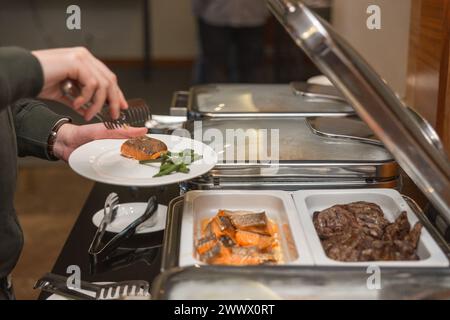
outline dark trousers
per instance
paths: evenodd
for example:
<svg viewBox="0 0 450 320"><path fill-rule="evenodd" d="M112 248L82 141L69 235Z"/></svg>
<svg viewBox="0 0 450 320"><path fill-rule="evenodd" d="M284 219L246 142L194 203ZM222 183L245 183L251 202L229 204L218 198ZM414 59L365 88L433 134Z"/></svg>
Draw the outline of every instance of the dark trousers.
<svg viewBox="0 0 450 320"><path fill-rule="evenodd" d="M274 82L279 83L288 83L292 81L306 81L310 78L321 74L319 70L302 49L300 49L283 27L282 25L276 22L274 28L274 61L273 70ZM317 14L325 20L329 21L331 17L331 8L325 8L323 9L313 9Z"/></svg>
<svg viewBox="0 0 450 320"><path fill-rule="evenodd" d="M214 26L207 23L201 19L198 19L198 28L200 47L200 58L197 64L195 80L196 83L211 83L240 82L244 83L261 82L263 77L264 43L264 26L258 27L241 27L237 28L222 26Z"/></svg>
<svg viewBox="0 0 450 320"><path fill-rule="evenodd" d="M7 278L0 278L0 300L15 300L15 297L11 281L11 279L6 277Z"/></svg>

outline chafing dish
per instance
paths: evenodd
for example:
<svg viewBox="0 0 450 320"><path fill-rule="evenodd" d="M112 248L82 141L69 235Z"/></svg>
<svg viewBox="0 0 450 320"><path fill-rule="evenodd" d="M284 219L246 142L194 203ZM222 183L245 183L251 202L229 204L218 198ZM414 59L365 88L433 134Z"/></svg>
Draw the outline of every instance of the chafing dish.
<svg viewBox="0 0 450 320"><path fill-rule="evenodd" d="M193 121L186 123L186 128L196 138L208 143L221 155L218 165L206 175L190 181L183 185L185 190L196 189L270 189L293 190L309 188L360 188L377 187L394 188L399 187L399 171L395 160L382 144L373 137L370 130L357 118L290 118L280 117L259 119L253 118L216 118L204 119L201 123ZM238 139L230 138L230 133L244 132L246 138L243 146L237 147ZM208 132L216 132L227 140L213 140ZM279 141L275 146L271 141Z"/></svg>
<svg viewBox="0 0 450 320"><path fill-rule="evenodd" d="M162 273L154 282L152 288L152 298L157 299L272 299L448 299L450 295L450 270L443 265L439 268L427 266L416 267L407 264L403 266L393 265L383 266L379 287L368 285L368 278L374 274L368 271L367 264L343 266L338 263L323 265L307 266L308 265L240 267L214 266L201 264L194 264L180 268L180 251L185 239L181 239L183 215L185 201L183 195L171 201L168 210L168 219L164 241L162 263ZM448 256L450 252L448 245L442 240L434 227L428 224L425 215L410 199L404 196L404 200L417 218L425 224L441 249ZM377 194L381 192L377 190L373 190Z"/></svg>
<svg viewBox="0 0 450 320"><path fill-rule="evenodd" d="M177 267L185 267L205 264L199 260L195 248L196 240L200 239L200 229L204 218L210 218L222 209L233 210L264 211L278 226L282 233L282 249L286 258L283 264L302 266L308 265L342 267L367 267L371 266L405 268L446 268L450 265L446 254L450 253L450 247L439 236L434 239L431 234L436 235L436 229L423 222L425 215L413 202L401 196L399 192L392 189L349 189L345 190L301 190L293 193L282 191L224 190L190 191L186 195L172 201L168 210L168 218L164 243L162 271ZM420 260L412 261L379 261L357 262L341 262L328 258L323 249L312 221L313 213L327 208L337 204L352 203L358 201L366 201L374 203L380 206L388 220L393 222L403 210L407 212L408 220L411 224L421 221L430 231L426 229L422 230L417 253Z"/></svg>
<svg viewBox="0 0 450 320"><path fill-rule="evenodd" d="M246 157L235 157L233 163L222 162L206 176L193 181L184 189L201 188L268 188L289 190L310 189L331 185L331 189L344 189L359 180L359 187L367 186L367 182L392 183L398 175L396 162L418 186L438 212L442 224L450 223L450 163L433 131L406 108L396 95L360 56L325 22L320 19L300 1L288 0L268 0L269 7L297 43L309 56L346 99L370 129L359 126L360 137L347 127L334 131L332 125L323 122L321 117L300 116L293 119L280 116L263 119L248 115L229 121L223 117L206 117L203 127L219 128L280 128L280 137L288 138L286 152L293 150L295 157L290 158L287 153L280 152L281 160L277 165L276 175L271 175L270 163L249 164ZM316 266L276 266L242 267L196 266L179 268L180 236L183 217L183 197L173 201L169 207L170 212L165 237L165 250L162 267L165 271L153 285L154 298L237 298L235 292L242 292L248 298L320 299L327 298L406 299L449 298L450 294L448 259L450 255L450 248L438 228L431 224L429 219L412 200L405 198L409 208L422 223L442 251L438 260L443 264L417 267L417 265L402 266L394 265L383 267L380 274L382 286L373 288L369 283L370 271L367 267L344 266L335 264L325 266L315 257ZM359 189L351 191L329 190L333 194L362 199L380 191ZM305 152L300 142L294 139L289 140L290 135L312 141L325 140L322 146L329 145L339 146L321 152L313 142ZM319 205L297 203L297 209L302 208L300 214L309 214ZM434 249L428 246L428 250L419 249L419 256L424 262ZM364 148L365 152L350 151L355 145ZM302 229L308 228L304 218ZM339 156L341 147L347 151ZM400 205L387 210L402 209ZM195 128L186 127L194 134ZM352 152L357 155L351 160Z"/></svg>
<svg viewBox="0 0 450 320"><path fill-rule="evenodd" d="M293 117L316 116L341 117L355 114L353 108L347 103L341 100L317 98L303 95L296 89L301 84L295 83L289 84L211 84L194 86L187 92L178 92L173 96L171 111L171 115L186 115L191 119L214 118L229 118L252 117L262 118L269 117Z"/></svg>

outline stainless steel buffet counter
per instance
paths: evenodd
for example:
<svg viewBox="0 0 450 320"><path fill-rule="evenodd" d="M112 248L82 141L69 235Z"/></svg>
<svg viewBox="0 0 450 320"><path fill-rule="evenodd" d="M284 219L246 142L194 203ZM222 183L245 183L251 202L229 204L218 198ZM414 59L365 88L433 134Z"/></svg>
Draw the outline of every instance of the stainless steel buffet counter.
<svg viewBox="0 0 450 320"><path fill-rule="evenodd" d="M245 197L255 207L263 207L263 202L253 197L253 190L284 190L295 197L296 192L306 194L313 188L327 200L320 206L317 201L312 207L319 208L351 199L356 201L371 200L382 207L387 216L397 217L403 209L411 221L420 221L426 229L422 234L423 240L429 236L435 249L426 253L419 247L419 260L410 264L369 261L363 264L339 263L323 264L316 258L321 245L313 246L308 242L312 265L267 265L256 267L213 266L194 260L184 259L186 254L195 257L195 215L185 208L189 201L178 198L171 202L165 235L161 274L154 285L152 294L157 298L219 299L234 298L312 299L336 298L343 299L449 298L450 289L448 260L450 251L441 229L436 228L413 200L402 197L391 189L402 191L399 167L414 181L438 213L441 223L450 223L450 163L432 129L420 116L406 107L386 84L361 57L329 26L299 1L283 0L268 0L269 7L295 41L330 80L339 94L335 97L331 96L300 95L298 88L308 88L302 84L278 85L213 85L194 87L188 93L176 94L174 101L174 111L186 114L189 121L184 125L188 133L210 143L223 155L221 162L208 174L183 184L182 191L189 199L193 190L203 190L204 197L213 194L224 196L211 201L217 207L206 209L211 214L227 205L233 208L245 205ZM278 161L273 162L262 156L259 147L259 130L269 131L278 129ZM203 133L208 129L225 138L228 130L246 132L244 153L228 152L228 148L235 148L235 140L223 142ZM368 281L375 268L381 268L382 288L372 288ZM291 228L292 233L313 232L304 217L299 228ZM310 209L296 204L297 215L314 214ZM393 199L372 196L385 192L379 188L389 188ZM440 263L430 264L424 262L433 260L431 251L435 252ZM228 197L226 190L233 190L239 197ZM252 132L256 138L252 144L251 139Z"/></svg>

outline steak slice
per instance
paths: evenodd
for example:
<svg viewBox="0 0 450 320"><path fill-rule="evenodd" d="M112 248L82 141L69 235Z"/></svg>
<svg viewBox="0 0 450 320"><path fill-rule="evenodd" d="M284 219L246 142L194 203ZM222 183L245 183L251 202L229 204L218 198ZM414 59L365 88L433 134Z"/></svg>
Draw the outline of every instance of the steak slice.
<svg viewBox="0 0 450 320"><path fill-rule="evenodd" d="M313 222L318 234L321 239L326 239L342 233L352 227L357 227L357 222L354 216L351 211L349 211L345 205L337 205L320 212L315 212L313 216Z"/></svg>
<svg viewBox="0 0 450 320"><path fill-rule="evenodd" d="M357 222L366 234L379 239L383 236L384 231L382 230L390 223L384 216L384 214L379 206L375 204L366 202L355 202L347 205L348 210L354 214Z"/></svg>
<svg viewBox="0 0 450 320"><path fill-rule="evenodd" d="M416 252L421 232L422 226L419 222L411 229L406 212L402 212L395 222L391 223L386 219L382 210L378 205L366 202L357 202L344 205L337 205L313 214L313 222L322 244L324 250L328 257L335 260L347 262L370 261L406 261L419 259Z"/></svg>
<svg viewBox="0 0 450 320"><path fill-rule="evenodd" d="M399 217L398 217L394 223L390 224L386 227L385 232L383 236L383 240L391 241L398 240L402 240L409 234L411 227L407 217L407 213L406 212L402 212Z"/></svg>

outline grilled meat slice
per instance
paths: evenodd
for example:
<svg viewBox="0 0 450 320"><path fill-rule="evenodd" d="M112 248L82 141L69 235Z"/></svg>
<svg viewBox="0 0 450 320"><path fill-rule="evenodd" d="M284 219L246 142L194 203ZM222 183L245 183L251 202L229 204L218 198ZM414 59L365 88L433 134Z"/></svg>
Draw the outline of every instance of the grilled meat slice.
<svg viewBox="0 0 450 320"><path fill-rule="evenodd" d="M394 223L388 225L385 230L383 237L383 240L391 241L398 240L402 240L409 234L411 227L407 217L407 213L406 212L402 212L399 217L398 217Z"/></svg>
<svg viewBox="0 0 450 320"><path fill-rule="evenodd" d="M350 262L365 261L405 261L418 259L416 252L422 226L419 222L411 229L406 212L401 213L394 223L389 223L378 205L365 202L356 202L346 205L337 205L322 211L314 213L313 222L320 238L325 252L329 258L340 261Z"/></svg>
<svg viewBox="0 0 450 320"><path fill-rule="evenodd" d="M356 225L357 223L354 215L345 206L337 205L320 212L315 212L313 218L314 225L317 231L320 238L325 239L329 238L337 234L344 232L353 226L353 227L357 227Z"/></svg>
<svg viewBox="0 0 450 320"><path fill-rule="evenodd" d="M329 258L340 261L354 262L359 261L360 257L360 252L366 248L370 246L374 239L374 238L366 234L362 229L358 228L359 229L350 229L340 234L335 235L327 239L322 241L323 248Z"/></svg>
<svg viewBox="0 0 450 320"><path fill-rule="evenodd" d="M400 240L388 241L377 240L372 243L371 247L366 249L361 252L360 261L405 261L418 260L418 257L416 253L416 249L411 242L407 241Z"/></svg>
<svg viewBox="0 0 450 320"><path fill-rule="evenodd" d="M355 217L357 222L361 227L365 233L379 239L383 236L384 228L390 223L384 216L384 214L379 206L375 204L366 202L356 202L348 205L346 207L349 211L353 213Z"/></svg>
<svg viewBox="0 0 450 320"><path fill-rule="evenodd" d="M415 249L417 249L420 238L422 228L423 228L422 224L419 222L417 222L409 233L404 239L409 242L413 245Z"/></svg>

